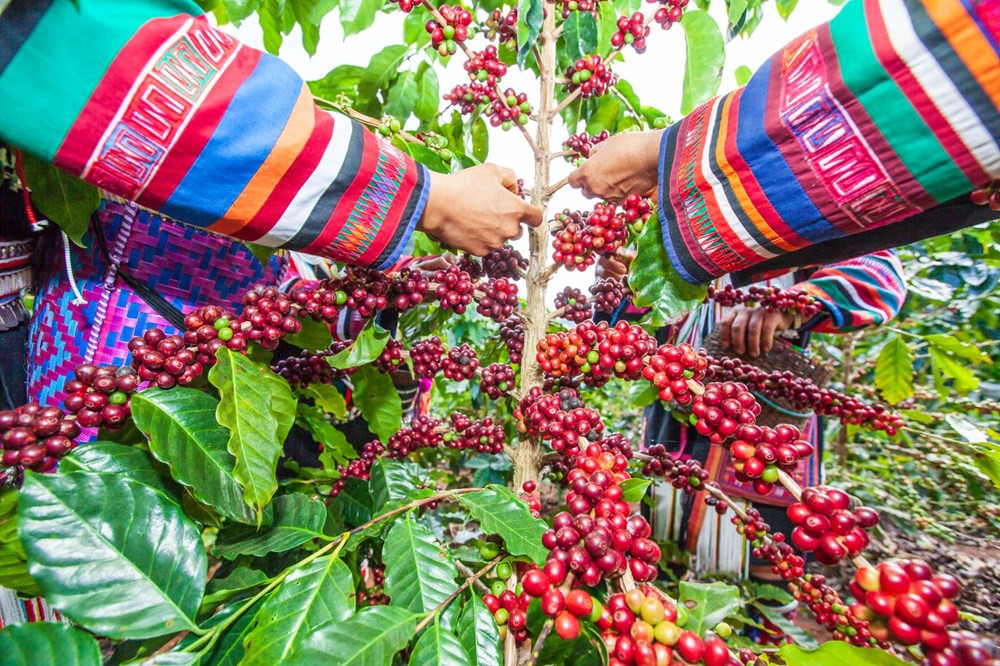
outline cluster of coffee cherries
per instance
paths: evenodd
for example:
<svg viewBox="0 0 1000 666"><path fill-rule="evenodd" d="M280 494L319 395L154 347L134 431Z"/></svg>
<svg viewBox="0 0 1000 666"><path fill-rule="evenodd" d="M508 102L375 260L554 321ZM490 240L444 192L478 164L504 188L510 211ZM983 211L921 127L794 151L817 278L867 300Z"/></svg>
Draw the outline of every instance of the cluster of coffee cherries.
<svg viewBox="0 0 1000 666"><path fill-rule="evenodd" d="M506 278L491 278L483 283L481 288L482 293L477 302L476 312L491 319L497 322L502 322L512 316L518 304L518 287L516 283Z"/></svg>
<svg viewBox="0 0 1000 666"><path fill-rule="evenodd" d="M499 333L502 341L506 345L511 362L515 364L520 364L522 357L524 345L524 329L520 318L516 316L512 316L501 323Z"/></svg>
<svg viewBox="0 0 1000 666"><path fill-rule="evenodd" d="M527 570L524 564L505 560L498 562L492 573L493 577L489 581L489 592L484 595L482 600L493 616L498 628L501 640L505 640L509 632L519 646L528 639L527 614L532 597L522 588L519 593L508 588L508 581L516 570L522 574ZM495 541L496 537L491 537L479 547L479 554L482 559L488 561L494 560L503 552L501 546Z"/></svg>
<svg viewBox="0 0 1000 666"><path fill-rule="evenodd" d="M989 205L992 210L996 211L1000 211L1000 181L994 180L985 186L980 188L974 189L970 194L970 199L973 204L980 206Z"/></svg>
<svg viewBox="0 0 1000 666"><path fill-rule="evenodd" d="M562 311L561 317L577 324L590 319L593 315L593 309L587 297L577 288L567 286L555 296L554 303L556 308Z"/></svg>
<svg viewBox="0 0 1000 666"><path fill-rule="evenodd" d="M485 23L485 30L487 38L490 40L496 39L497 43L501 45L507 44L511 48L516 47L516 30L518 13L516 8L509 10L506 14L499 8L493 10L492 14L488 17Z"/></svg>
<svg viewBox="0 0 1000 666"><path fill-rule="evenodd" d="M579 89L581 98L598 97L604 94L608 88L617 84L619 78L612 71L609 65L605 63L600 55L594 54L577 60L573 65L567 68L565 76L568 81L566 88L567 92L572 92Z"/></svg>
<svg viewBox="0 0 1000 666"><path fill-rule="evenodd" d="M130 413L129 401L131 394L135 392L140 382L138 374L132 367L97 366L89 363L83 363L75 369L74 378L66 383L65 388L68 394L64 401L66 411L76 415L78 426L89 428L105 427L112 430L123 426Z"/></svg>
<svg viewBox="0 0 1000 666"><path fill-rule="evenodd" d="M570 331L550 334L538 342L536 358L544 374L553 378L570 377L582 374L585 382L593 386L603 386L612 376L632 381L639 379L644 374L645 359L657 349L656 340L639 326L623 321L611 326L606 322L585 321Z"/></svg>
<svg viewBox="0 0 1000 666"><path fill-rule="evenodd" d="M871 542L866 531L879 523L879 513L867 507L859 506L852 508L849 496L840 489L821 486L803 488L800 501L787 507L787 516L796 525L791 534L792 543L803 552L815 552L818 562L829 565L835 564L848 557L859 555Z"/></svg>
<svg viewBox="0 0 1000 666"><path fill-rule="evenodd" d="M494 400L498 400L503 397L509 395L511 390L516 386L515 382L516 376L512 367L502 363L493 363L483 369L481 375L480 390Z"/></svg>
<svg viewBox="0 0 1000 666"><path fill-rule="evenodd" d="M563 19L568 18L571 13L576 11L593 13L596 17L598 3L605 0L564 0L561 4L561 14Z"/></svg>
<svg viewBox="0 0 1000 666"><path fill-rule="evenodd" d="M651 356L642 371L642 376L659 390L658 397L665 402L675 402L680 405L691 405L695 399L691 389L691 382L698 382L705 375L708 365L706 357L699 354L688 342L678 345L664 344Z"/></svg>
<svg viewBox="0 0 1000 666"><path fill-rule="evenodd" d="M772 428L749 423L738 426L735 435L736 439L730 444L729 451L737 478L741 482L754 484L755 492L762 495L768 494L779 479L779 470L791 474L796 470L798 462L812 455L815 447L806 440L802 439L799 429L792 425L780 424Z"/></svg>
<svg viewBox="0 0 1000 666"><path fill-rule="evenodd" d="M444 443L451 448L472 450L485 454L498 454L503 452L503 448L506 441L504 429L501 425L494 423L491 417L471 422L468 418L456 413L451 416L451 423L456 433L446 433L443 437Z"/></svg>
<svg viewBox="0 0 1000 666"><path fill-rule="evenodd" d="M661 0L647 0L651 2L659 2L660 5L654 15L654 21L661 26L662 30L667 30L675 23L679 22L683 15L683 10L688 4L690 0L668 0L666 3Z"/></svg>
<svg viewBox="0 0 1000 666"><path fill-rule="evenodd" d="M692 631L683 629L689 618L686 608L663 598L660 592L650 586L640 586L626 593L619 593L611 596L596 623L609 654L609 666L675 664L703 664L707 666L726 666L731 663L728 648L724 640L717 635L711 635L704 639Z"/></svg>
<svg viewBox="0 0 1000 666"><path fill-rule="evenodd" d="M523 591L531 597L540 599L540 608L545 615L553 619L553 629L560 638L568 641L576 639L580 632L580 619L586 619L593 622L599 619L603 609L601 604L583 589L572 589L565 591L561 588L567 577L568 572L566 564L556 559L550 559L542 569L533 568L526 572L521 580Z"/></svg>
<svg viewBox="0 0 1000 666"><path fill-rule="evenodd" d="M550 471L549 478L553 481L560 481L565 479L570 470L576 467L577 458L583 453L578 446L565 448L561 455L550 463ZM622 456L627 463L634 457L631 442L621 434L613 433L602 439L596 441L602 453L606 452L616 457ZM585 448L589 450L589 443Z"/></svg>
<svg viewBox="0 0 1000 666"><path fill-rule="evenodd" d="M609 138L610 134L608 130L604 130L598 134L592 135L585 132L570 135L563 143L563 150L571 154L566 155L566 160L578 166L586 159L590 157L593 147Z"/></svg>
<svg viewBox="0 0 1000 666"><path fill-rule="evenodd" d="M256 329L251 329L245 336L242 326L235 321L235 316L217 306L206 306L188 313L184 319L186 329L182 335L187 347L197 349L197 360L204 366L211 366L215 361L216 353L223 345L238 353L245 353L249 334L254 334L253 340L261 337L255 333Z"/></svg>
<svg viewBox="0 0 1000 666"><path fill-rule="evenodd" d="M483 51L473 53L469 59L464 63L464 67L469 76L470 80L484 84L491 88L507 73L507 65L500 60L495 46L489 45Z"/></svg>
<svg viewBox="0 0 1000 666"><path fill-rule="evenodd" d="M692 405L692 415L696 420L694 425L697 432L714 444L721 444L735 434L741 425L754 424L756 416L760 413L761 408L755 397L747 389L745 385L735 382L713 382L704 386L704 392L694 398Z"/></svg>
<svg viewBox="0 0 1000 666"><path fill-rule="evenodd" d="M731 521L740 528L744 528L748 539L754 544L753 556L769 561L772 571L788 583L788 589L797 601L812 612L817 622L827 628L836 640L846 641L859 646L878 646L878 641L872 636L867 620L854 614L822 575L805 573L805 559L786 542L782 533L768 534L769 528L760 518L759 512L748 508L746 520L742 522L737 515Z"/></svg>
<svg viewBox="0 0 1000 666"><path fill-rule="evenodd" d="M660 477L670 482L673 487L688 494L692 494L705 488L708 484L709 474L696 459L681 459L674 456L661 443L650 446L645 452L646 460L642 470L643 475ZM713 501L709 503L721 514L726 512L729 504L725 501Z"/></svg>
<svg viewBox="0 0 1000 666"><path fill-rule="evenodd" d="M639 514L632 515L628 503L624 501L620 483L629 478L627 457L604 450L600 444L591 443L577 455L575 466L566 476L564 482L569 488L566 497L568 511L555 515L552 528L543 535L542 544L551 551L548 558L562 562L585 586L594 586L603 579L617 577L628 569L635 580L640 582L655 579L661 549L650 539L651 529L647 521Z"/></svg>
<svg viewBox="0 0 1000 666"><path fill-rule="evenodd" d="M405 13L409 13L417 6L421 5L423 3L419 0L389 0L392 2L398 4L401 10Z"/></svg>
<svg viewBox="0 0 1000 666"><path fill-rule="evenodd" d="M631 16L621 15L617 21L617 32L611 36L611 45L617 49L627 45L632 45L637 53L644 53L646 45L646 38L649 34L650 30L645 21L645 16L640 12L635 12Z"/></svg>
<svg viewBox="0 0 1000 666"><path fill-rule="evenodd" d="M569 270L584 270L595 262L594 253L610 256L628 240L628 225L626 213L617 210L617 205L610 203L596 203L593 211L579 212L565 210L557 214L551 226L551 233L554 237L553 246L553 259ZM642 213L638 213L639 208L633 208L633 212L641 217Z"/></svg>
<svg viewBox="0 0 1000 666"><path fill-rule="evenodd" d="M779 311L797 314L807 320L820 312L823 308L822 304L811 295L799 289L782 289L777 287L763 286L752 286L744 291L727 284L721 289L716 289L713 285L709 286L706 301L714 300L716 304L726 307L730 307L741 304L750 307L759 307L772 311Z"/></svg>
<svg viewBox="0 0 1000 666"><path fill-rule="evenodd" d="M204 366L215 362L214 356L209 359L210 363L203 364L199 359L200 354L186 347L182 338L175 335L168 336L162 329L153 328L146 331L143 335L132 338L127 345L132 355L132 367L136 369L140 380L152 383L161 388L170 388L176 385L188 385L201 375Z"/></svg>
<svg viewBox="0 0 1000 666"><path fill-rule="evenodd" d="M80 434L80 427L74 418L69 416L57 407L43 407L37 403L31 402L15 409L0 411L0 464L7 467L18 466L40 472L49 472L55 468L59 459L71 451L75 445L74 439Z"/></svg>
<svg viewBox="0 0 1000 666"><path fill-rule="evenodd" d="M442 368L444 376L449 379L455 381L459 381L471 379L475 376L480 364L476 352L467 344L463 344L451 348L442 362Z"/></svg>
<svg viewBox="0 0 1000 666"><path fill-rule="evenodd" d="M481 105L487 102L491 102L497 98L495 90L485 84L475 81L468 84L461 84L454 86L452 90L442 95L443 99L458 107L463 116L471 114Z"/></svg>
<svg viewBox="0 0 1000 666"><path fill-rule="evenodd" d="M596 259L590 237L587 232L589 212L571 211L567 209L556 215L551 228L551 233L554 237L553 246L553 259L564 266L568 270L584 270L595 263Z"/></svg>
<svg viewBox="0 0 1000 666"><path fill-rule="evenodd" d="M532 106L528 101L526 93L519 93L511 88L504 90L502 95L494 95L490 105L486 107L485 112L492 126L499 127L505 131L511 129L516 123L522 126L528 124Z"/></svg>
<svg viewBox="0 0 1000 666"><path fill-rule="evenodd" d="M419 449L436 447L444 441L444 432L441 420L425 415L421 415L412 420L409 427L403 427L389 438L386 445L388 453L392 458L400 459Z"/></svg>
<svg viewBox="0 0 1000 666"><path fill-rule="evenodd" d="M587 231L595 252L610 256L628 240L628 232L624 213L618 211L616 204L604 202L595 204L594 209L588 218L588 226Z"/></svg>
<svg viewBox="0 0 1000 666"><path fill-rule="evenodd" d="M365 481L370 480L370 470L375 461L385 453L385 448L379 440L374 440L364 444L358 458L351 460L349 464L338 468L339 477L332 485L330 492L330 497L336 497L342 492L345 482L350 478L355 478Z"/></svg>
<svg viewBox="0 0 1000 666"><path fill-rule="evenodd" d="M314 320L332 324L337 321L340 311L348 301L347 293L340 289L330 281L323 281L314 286L305 286L292 289L289 295L293 302L299 306L298 316L302 317L309 316Z"/></svg>
<svg viewBox="0 0 1000 666"><path fill-rule="evenodd" d="M311 384L332 384L334 380L353 372L353 369L343 370L335 369L327 362L327 358L335 355L351 344L347 341L334 341L329 349L317 351L304 350L297 355L288 357L275 362L271 366L271 370L288 381L292 387L303 388Z"/></svg>
<svg viewBox="0 0 1000 666"><path fill-rule="evenodd" d="M272 350L277 347L282 337L301 331L301 322L292 312L292 301L288 296L273 286L257 286L246 292L242 300L244 309L239 318L239 322L249 324L249 328L246 332L246 338L256 342L266 349ZM207 306L201 310L207 326L197 328L199 339L203 330L208 332L207 325L210 319L208 311L215 306ZM217 327L224 322L228 324L228 318L221 316L213 322L212 326ZM229 326L223 326L218 332L220 341L224 330ZM212 358L215 351L210 348ZM362 303L357 307L365 307Z"/></svg>
<svg viewBox="0 0 1000 666"><path fill-rule="evenodd" d="M472 23L472 16L470 12L458 5L452 6L443 4L438 7L438 12L446 24L441 25L436 19L427 20L425 27L431 38L431 43L441 56L446 57L455 53L458 48L457 44L463 42L475 33L475 27Z"/></svg>
<svg viewBox="0 0 1000 666"><path fill-rule="evenodd" d="M527 269L528 261L521 253L509 244L506 244L500 248L492 251L482 259L483 270L488 277L496 279L504 278L515 280L520 279L520 273Z"/></svg>
<svg viewBox="0 0 1000 666"><path fill-rule="evenodd" d="M439 336L433 336L416 342L409 351L415 375L424 378L431 379L441 370L443 359L447 351Z"/></svg>
<svg viewBox="0 0 1000 666"><path fill-rule="evenodd" d="M812 411L819 415L836 418L845 424L857 425L868 429L885 431L889 435L895 435L905 423L900 416L891 412L883 405L878 403L868 404L859 398L846 395L825 387L820 388L808 378L799 376L790 371L765 371L737 358L727 357L721 359L705 356L709 369L708 376L717 379L743 382L753 392L773 400L785 402L794 409Z"/></svg>
<svg viewBox="0 0 1000 666"><path fill-rule="evenodd" d="M391 281L384 273L371 269L356 267L349 267L342 278L333 279L328 282L326 288L336 293L343 291L346 295L346 306L365 318L370 317L376 312L388 307L390 300Z"/></svg>
<svg viewBox="0 0 1000 666"><path fill-rule="evenodd" d="M390 373L399 369L405 364L404 349L404 345L399 341L395 339L389 339L379 356L373 361L373 365L381 372L386 373Z"/></svg>
<svg viewBox="0 0 1000 666"><path fill-rule="evenodd" d="M954 578L946 574L937 573L923 560L910 559L882 562L875 567L866 566L858 568L850 585L851 592L857 600L851 607L852 614L868 620L872 635L885 645L893 641L908 646L919 645L927 664L934 666L981 666L995 663L986 647L974 637L968 637L952 630L959 620L959 611L953 601L960 594L960 586Z"/></svg>
<svg viewBox="0 0 1000 666"><path fill-rule="evenodd" d="M536 490L536 486L535 482L530 480L524 482L521 489L518 493L518 497L527 505L533 517L537 518L541 518L541 500L540 496Z"/></svg>
<svg viewBox="0 0 1000 666"><path fill-rule="evenodd" d="M589 289L595 311L610 314L614 313L621 305L624 299L630 295L630 291L628 287L623 281L612 278L600 278Z"/></svg>
<svg viewBox="0 0 1000 666"><path fill-rule="evenodd" d="M532 387L527 394L519 403L514 415L518 420L518 428L520 432L541 436L542 440L550 441L553 449L571 455L576 455L581 437L596 442L605 428L598 412L594 409L585 407L575 389L563 389L554 394L546 394L538 387Z"/></svg>
<svg viewBox="0 0 1000 666"><path fill-rule="evenodd" d="M475 289L475 285L469 273L463 270L456 265L452 265L445 269L436 271L433 277L436 287L434 295L443 309L450 310L458 314L463 314L472 301Z"/></svg>
<svg viewBox="0 0 1000 666"><path fill-rule="evenodd" d="M653 206L649 199L640 196L636 194L629 194L622 203L623 214L628 228L630 232L637 235L641 233L652 214Z"/></svg>

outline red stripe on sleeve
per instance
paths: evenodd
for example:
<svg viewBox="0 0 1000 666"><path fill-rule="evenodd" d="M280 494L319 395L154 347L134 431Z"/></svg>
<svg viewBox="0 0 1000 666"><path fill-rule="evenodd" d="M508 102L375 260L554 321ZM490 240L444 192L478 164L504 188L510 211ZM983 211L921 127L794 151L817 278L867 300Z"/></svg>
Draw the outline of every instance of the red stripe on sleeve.
<svg viewBox="0 0 1000 666"><path fill-rule="evenodd" d="M111 64L68 132L54 158L55 165L75 174L81 174L87 162L122 105L134 84L153 57L190 17L185 14L169 18L155 19L146 23L128 40Z"/></svg>
<svg viewBox="0 0 1000 666"><path fill-rule="evenodd" d="M315 111L316 121L313 131L305 146L279 181L260 209L241 231L240 236L247 240L254 241L267 234L281 217L320 162L332 137L334 124L333 116L317 107Z"/></svg>

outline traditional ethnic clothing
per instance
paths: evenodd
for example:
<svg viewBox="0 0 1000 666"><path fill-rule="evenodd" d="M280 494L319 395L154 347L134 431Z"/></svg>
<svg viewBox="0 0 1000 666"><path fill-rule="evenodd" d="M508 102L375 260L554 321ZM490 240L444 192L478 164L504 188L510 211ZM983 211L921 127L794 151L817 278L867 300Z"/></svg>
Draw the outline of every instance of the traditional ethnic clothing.
<svg viewBox="0 0 1000 666"><path fill-rule="evenodd" d="M231 36L210 26L195 3L182 0L86 0L13 0L0 15L0 138L114 194L190 225L267 246L291 248L353 264L384 266L395 262L423 211L429 183L426 169L374 134L345 116L318 109L305 82L278 58L243 45Z"/></svg>
<svg viewBox="0 0 1000 666"><path fill-rule="evenodd" d="M799 289L812 295L824 305L823 311L801 326L795 344L806 348L811 332L837 333L884 324L898 313L905 299L906 287L901 265L893 251L883 251L817 269L789 274L761 283L768 286ZM704 493L689 496L674 490L669 484L657 483L654 487L655 505L651 517L654 535L663 541L675 541L692 555L692 566L697 572L716 571L743 575L750 563L749 547L726 516L721 516L704 503ZM766 497L757 496L747 485L736 480L726 449L711 445L692 428L682 425L657 402L646 409L642 440L643 447L661 443L681 459L696 458L727 493L742 502L752 502L766 514L765 507L785 507L793 501L789 493L779 485ZM717 327L724 309L713 302L692 313L681 323L659 333L660 342L688 342L697 348L705 337ZM804 438L816 445L817 453L800 462L793 476L802 486L822 483L822 431L817 418L813 415L802 429ZM776 521L764 514L764 519L776 527ZM721 288L730 281L723 279L717 282Z"/></svg>
<svg viewBox="0 0 1000 666"><path fill-rule="evenodd" d="M786 254L784 267L818 262L795 260L794 254L811 245L825 243L829 249L823 262L898 245L943 231L936 216L929 230L922 224L909 239L893 233L866 237L867 248L853 247L849 235L889 226L907 227L911 217L962 196L1000 176L1000 0L850 0L833 20L807 32L780 50L757 71L746 86L702 105L663 133L660 161L660 209L664 242L675 267L691 282L706 282L723 274L742 271Z"/></svg>

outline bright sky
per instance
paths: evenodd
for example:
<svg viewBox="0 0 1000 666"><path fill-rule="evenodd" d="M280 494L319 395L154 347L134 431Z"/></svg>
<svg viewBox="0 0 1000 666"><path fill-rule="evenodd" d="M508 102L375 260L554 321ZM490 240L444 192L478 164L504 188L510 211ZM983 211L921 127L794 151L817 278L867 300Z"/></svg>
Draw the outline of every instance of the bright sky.
<svg viewBox="0 0 1000 666"><path fill-rule="evenodd" d="M280 56L308 80L320 78L339 64L367 65L372 55L387 45L401 43L403 15L400 11L389 15L379 14L371 29L345 39L336 12L331 12L321 25L321 37L316 55L310 58L302 47L298 27L283 43ZM685 60L685 39L680 25L664 31L654 24L645 53L639 56L631 49L625 49L626 62L616 64L615 71L631 83L643 103L661 109L676 119L680 117L679 107ZM743 64L754 70L778 48L806 30L833 17L838 9L824 0L802 0L787 22L781 19L772 2L765 3L765 18L750 39L735 39L727 47L727 57L720 93L736 88L734 71ZM529 149L516 130L505 132L491 127L489 160L514 169L530 187L532 180L533 160ZM453 57L446 70L438 71L442 93L467 80L460 57ZM222 27L246 43L262 49L262 32L253 17L238 28L230 25ZM522 75L512 68L502 84L527 92L530 103L537 104L537 85L531 75ZM550 297L568 283L585 290L593 280L592 272L570 274L560 270L549 292ZM566 208L591 208L581 196L567 187L552 199L550 210L557 211ZM720 26L725 26L725 3L716 0L710 12ZM567 175L572 167L561 159L553 164L553 182ZM553 145L557 150L567 133L564 127L556 129ZM486 43L481 38L472 43L477 50ZM526 254L526 243L523 238L518 245Z"/></svg>

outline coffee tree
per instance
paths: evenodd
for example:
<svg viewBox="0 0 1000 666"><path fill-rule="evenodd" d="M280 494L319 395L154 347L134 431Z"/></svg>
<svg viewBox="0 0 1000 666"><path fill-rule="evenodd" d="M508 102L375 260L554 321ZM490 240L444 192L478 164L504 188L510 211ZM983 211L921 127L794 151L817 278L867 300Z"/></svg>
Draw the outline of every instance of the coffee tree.
<svg viewBox="0 0 1000 666"><path fill-rule="evenodd" d="M5 489L0 497L0 583L28 594L42 594L76 626L33 623L0 631L0 652L23 664L44 649L54 663L289 664L592 664L890 663L904 656L940 666L986 664L990 657L976 637L957 630L959 583L918 560L870 562L863 556L879 514L833 486L800 488L789 472L814 450L793 425L758 426L758 394L778 398L886 437L897 436L905 421L883 404L781 377L682 345L658 344L648 330L706 299L706 291L678 281L664 255L654 203L633 195L619 205L601 202L584 211L547 211L548 223L530 232L528 256L506 246L481 260L467 256L431 274L353 268L286 293L262 284L243 295L239 313L214 304L186 313L184 331L150 330L130 341L131 365L123 368L79 366L61 408L31 404L0 414ZM476 164L487 156L487 122L525 140L534 154L533 179L524 194L542 208L563 185L549 174L555 160L582 161L609 133L666 125L664 113L643 104L614 68L664 29L680 24L663 38L687 39L683 110L715 94L725 41L712 17L682 0L659 2L645 11L633 0L455 4L342 0L338 9L346 35L367 29L380 11L405 13L403 43L384 47L365 68L342 64L311 85L318 101L368 125L435 170ZM682 582L674 599L657 582L662 553L637 505L655 477L687 492L706 491L708 504L730 518L832 639L812 653L791 645L765 653L734 636L728 622L747 622L733 587ZM727 448L740 479L761 494L780 484L794 495L790 544L754 511L734 504L697 463L676 461L662 446L640 452L594 408L616 383L629 383L638 403L661 399L716 445ZM315 51L319 22L334 3L208 2L220 20L239 21L256 11L270 51L298 24L307 50ZM639 250L626 285L612 280L560 291L547 311L547 287L558 270L581 270L629 245ZM442 417L404 419L393 375L435 380ZM801 292L724 290L707 296L725 303L750 302L807 315L819 306ZM318 468L279 462L292 426L304 427L321 446ZM345 383L374 437L357 449L331 424L348 416L339 384ZM806 552L823 563L856 566L847 596L805 566ZM594 314L613 312L627 295L649 311L642 325L595 323ZM328 329L346 307L368 320L356 341L334 343ZM730 34L750 33L760 20L760 2L730 4ZM435 67L461 58L470 81L440 95ZM538 90L514 90L503 81L513 67L536 75ZM272 362L271 353L282 341L302 348L301 353ZM75 446L83 428L101 430L97 441ZM400 315L394 334L379 324L386 311ZM419 238L418 254L441 252L429 238Z"/></svg>

